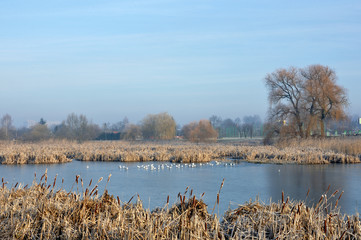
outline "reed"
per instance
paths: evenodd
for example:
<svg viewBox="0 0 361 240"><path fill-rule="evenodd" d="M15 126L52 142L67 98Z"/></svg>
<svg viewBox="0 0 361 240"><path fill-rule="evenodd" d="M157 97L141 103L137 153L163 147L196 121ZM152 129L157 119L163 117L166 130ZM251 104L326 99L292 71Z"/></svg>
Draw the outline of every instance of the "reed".
<svg viewBox="0 0 361 240"><path fill-rule="evenodd" d="M340 214L336 204L343 194L336 191L330 195L326 192L314 206L307 206L303 201L292 201L283 197L281 201L265 204L258 201L251 201L240 206L233 210L228 210L222 217L209 213L207 206L202 200L195 197L192 190L187 195L189 188L182 194L178 194L179 201L169 207L169 197L164 207L152 210L144 208L139 197L122 203L119 198L111 195L106 190L99 196L97 186L98 182L93 186L91 181L84 191L67 191L55 188L56 177L52 182L48 182L46 171L39 182L34 181L31 187L25 187L18 185L9 189L5 181L0 190L0 239L7 239L361 239L361 227L359 215L348 216ZM80 176L75 176L75 185L84 185Z"/></svg>
<svg viewBox="0 0 361 240"><path fill-rule="evenodd" d="M53 141L38 143L26 143L0 142L0 163L5 164L19 164L62 163L71 161L74 159L82 161L109 161L132 162L157 161L166 161L182 163L197 163L223 159L237 159L241 161L257 162L262 163L285 163L308 164L349 163L360 163L361 155L361 139L328 139L326 140L318 140L290 141L273 146L261 146L247 145L235 143L212 143L196 144L178 141L156 142L94 141L81 143L65 141Z"/></svg>

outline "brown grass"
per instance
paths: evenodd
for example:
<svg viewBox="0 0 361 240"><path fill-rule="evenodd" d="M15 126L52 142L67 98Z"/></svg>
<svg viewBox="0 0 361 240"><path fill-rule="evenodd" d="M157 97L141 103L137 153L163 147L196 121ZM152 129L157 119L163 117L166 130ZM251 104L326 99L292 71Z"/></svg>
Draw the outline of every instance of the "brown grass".
<svg viewBox="0 0 361 240"><path fill-rule="evenodd" d="M307 206L302 202L297 202L283 199L279 203L272 202L266 205L258 201L246 203L233 210L229 210L221 218L214 214L210 214L205 203L190 193L178 194L179 202L169 207L167 202L163 208L159 208L152 211L144 208L139 198L133 201L121 202L119 197L110 196L105 189L104 194L98 195L97 183L85 185L80 177L76 176L76 183L81 191L77 192L54 189L56 179L49 183L45 172L39 183L34 181L31 187L18 186L8 189L4 181L0 191L0 239L7 239L361 239L361 225L359 215L349 216L341 215L336 205L341 194L337 192L323 195L315 206Z"/></svg>
<svg viewBox="0 0 361 240"><path fill-rule="evenodd" d="M266 163L286 163L309 164L346 163L360 163L361 151L361 139L328 139L326 140L290 141L274 146L248 146L243 144L231 143L221 143L195 144L187 142L172 141L164 143L156 142L134 142L114 141L90 142L80 143L64 141L53 141L38 143L26 143L0 142L0 163L5 164L48 163L59 163L66 162L76 159L82 161L113 161L132 162L155 161L164 161L189 163L206 162L222 159L231 158L243 161Z"/></svg>

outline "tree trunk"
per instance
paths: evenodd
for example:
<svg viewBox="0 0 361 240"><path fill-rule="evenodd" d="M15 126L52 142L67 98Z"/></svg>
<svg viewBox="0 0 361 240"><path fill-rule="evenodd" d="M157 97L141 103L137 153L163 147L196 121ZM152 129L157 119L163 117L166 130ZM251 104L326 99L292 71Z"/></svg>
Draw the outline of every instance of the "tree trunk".
<svg viewBox="0 0 361 240"><path fill-rule="evenodd" d="M325 138L325 132L324 121L322 118L320 122L321 132L321 137L324 138Z"/></svg>

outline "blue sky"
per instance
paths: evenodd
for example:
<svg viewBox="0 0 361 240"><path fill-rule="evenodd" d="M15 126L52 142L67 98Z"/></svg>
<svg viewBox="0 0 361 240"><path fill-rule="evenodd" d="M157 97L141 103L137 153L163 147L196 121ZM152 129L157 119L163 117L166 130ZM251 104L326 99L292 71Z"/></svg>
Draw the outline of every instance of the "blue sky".
<svg viewBox="0 0 361 240"><path fill-rule="evenodd" d="M264 118L268 109L267 94L263 80L266 74L280 68L292 66L303 67L312 64L323 64L335 69L338 76L338 83L348 90L350 105L348 111L352 114L361 114L360 94L361 86L361 1L187 1L162 0L104 1L67 0L51 1L12 1L0 1L0 115L8 113L12 116L16 125L21 126L25 121L43 118L49 121L61 121L71 112L84 114L95 123L116 122L127 116L131 122L137 123L148 113L168 112L181 124L209 117L213 114L233 118L256 114Z"/></svg>

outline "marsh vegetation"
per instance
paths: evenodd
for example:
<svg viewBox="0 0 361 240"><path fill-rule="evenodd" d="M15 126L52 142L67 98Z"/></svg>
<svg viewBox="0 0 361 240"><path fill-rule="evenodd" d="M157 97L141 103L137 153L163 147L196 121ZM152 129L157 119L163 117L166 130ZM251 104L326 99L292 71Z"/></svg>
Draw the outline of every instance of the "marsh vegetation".
<svg viewBox="0 0 361 240"><path fill-rule="evenodd" d="M85 182L77 175L72 189L68 191L55 188L57 178L48 180L47 172L38 181L34 181L31 186L23 186L18 184L8 189L6 180L2 179L2 185L0 189L1 219L0 238L6 239L142 239L287 239L359 239L361 235L361 224L358 215L343 216L339 211L338 202L344 193L336 191L332 193L327 190L315 205L309 207L303 201L293 201L283 195L280 201L266 204L259 201L250 201L224 213L224 215L215 214L222 188L222 183L213 206L208 207L202 200L203 195L199 197L194 196L192 189L187 188L184 193L178 193L178 201L173 204L169 202L169 197L164 200L164 207L153 209L144 208L141 200L137 195L123 203L117 196L109 195L106 189L100 193L97 185L103 180ZM109 175L107 183L111 180Z"/></svg>
<svg viewBox="0 0 361 240"><path fill-rule="evenodd" d="M71 161L74 159L82 161L109 161L132 162L157 161L165 161L183 163L193 163L208 162L213 160L226 159L233 159L243 161L266 163L286 163L309 164L346 163L359 163L361 151L361 139L357 138L339 138L337 139L328 139L296 141L296 140L284 142L273 146L251 146L244 143L233 142L229 143L204 143L196 144L182 141L162 142L137 142L115 141L91 141L82 143L67 141L47 141L39 143L32 143L10 142L6 141L0 142L0 161L2 164L51 163L59 163Z"/></svg>

